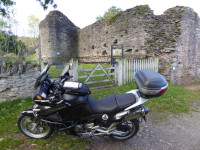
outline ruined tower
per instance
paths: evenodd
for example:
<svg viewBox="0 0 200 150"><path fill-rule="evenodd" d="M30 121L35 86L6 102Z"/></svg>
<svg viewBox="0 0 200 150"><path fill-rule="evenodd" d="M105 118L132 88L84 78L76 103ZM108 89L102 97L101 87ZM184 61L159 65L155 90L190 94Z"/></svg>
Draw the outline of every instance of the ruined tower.
<svg viewBox="0 0 200 150"><path fill-rule="evenodd" d="M55 63L64 62L70 62L68 61L72 58L78 57L77 56L78 49L77 51L78 45L77 28L65 15L58 11L51 11L46 17L40 24L39 27L41 42L41 51L42 61L48 61L48 63L50 63L57 62Z"/></svg>

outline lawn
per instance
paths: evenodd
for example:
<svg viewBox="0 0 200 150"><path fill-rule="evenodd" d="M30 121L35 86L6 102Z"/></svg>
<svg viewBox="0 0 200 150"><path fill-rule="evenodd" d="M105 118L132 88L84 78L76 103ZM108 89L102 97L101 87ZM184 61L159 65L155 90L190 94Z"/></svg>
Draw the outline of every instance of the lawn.
<svg viewBox="0 0 200 150"><path fill-rule="evenodd" d="M91 142L86 138L82 138L70 136L67 135L62 132L55 132L50 138L42 140L35 140L25 137L21 134L17 128L17 118L22 110L32 106L34 104L31 99L24 99L22 100L17 100L6 102L0 104L0 117L1 115L0 124L0 149L24 149L27 147L34 149L85 149L91 146ZM155 113L162 114L158 117L165 118L164 114L168 113L175 114L183 113L187 113L192 110L195 111L195 107L190 107L195 101L200 100L200 91L193 91L187 90L181 87L172 85L169 84L169 88L166 94L160 97L151 99L144 104L149 108L150 113ZM119 87L108 88L106 89L92 90L92 97L96 99L100 99L113 94L117 94L124 93L131 90L136 88L135 83L129 83Z"/></svg>

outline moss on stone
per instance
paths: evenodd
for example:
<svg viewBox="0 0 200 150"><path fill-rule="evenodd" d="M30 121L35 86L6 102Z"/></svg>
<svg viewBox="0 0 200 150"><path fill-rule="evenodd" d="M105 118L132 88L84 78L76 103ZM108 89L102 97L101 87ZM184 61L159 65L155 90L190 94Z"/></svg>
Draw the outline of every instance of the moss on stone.
<svg viewBox="0 0 200 150"><path fill-rule="evenodd" d="M172 36L171 41L174 42L176 41L174 36L173 38Z"/></svg>
<svg viewBox="0 0 200 150"><path fill-rule="evenodd" d="M181 8L181 10L179 11L184 12L185 10L185 8Z"/></svg>
<svg viewBox="0 0 200 150"><path fill-rule="evenodd" d="M145 22L140 22L140 25L143 25L144 23Z"/></svg>
<svg viewBox="0 0 200 150"><path fill-rule="evenodd" d="M147 54L151 52L150 48L149 50L148 48L146 51Z"/></svg>
<svg viewBox="0 0 200 150"><path fill-rule="evenodd" d="M6 60L6 64L8 67L12 66L13 62L13 59L8 59Z"/></svg>
<svg viewBox="0 0 200 150"><path fill-rule="evenodd" d="M195 19L199 18L198 17L198 14L195 12L194 11L195 15Z"/></svg>
<svg viewBox="0 0 200 150"><path fill-rule="evenodd" d="M151 10L148 5L139 5L141 6L137 6L135 9L136 13L143 15L148 12L151 12Z"/></svg>
<svg viewBox="0 0 200 150"><path fill-rule="evenodd" d="M116 21L116 15L114 15L106 19L108 25L110 25L114 22Z"/></svg>
<svg viewBox="0 0 200 150"><path fill-rule="evenodd" d="M126 14L126 26L128 23L128 16Z"/></svg>

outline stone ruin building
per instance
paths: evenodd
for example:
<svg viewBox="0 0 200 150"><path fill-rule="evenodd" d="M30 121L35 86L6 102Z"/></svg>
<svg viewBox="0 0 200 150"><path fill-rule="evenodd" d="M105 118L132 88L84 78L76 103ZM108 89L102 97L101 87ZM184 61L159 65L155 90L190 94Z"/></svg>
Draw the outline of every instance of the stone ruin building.
<svg viewBox="0 0 200 150"><path fill-rule="evenodd" d="M112 20L106 19L96 22L82 29L80 29L73 24L68 18L58 11L51 11L40 24L40 31L42 55L43 60L54 61L69 61L70 58L77 58L81 61L110 61L111 57L111 45L124 45L124 56L127 58L134 58L138 59L149 58L159 58L159 72L164 75L171 84L186 84L192 82L196 82L200 80L200 23L198 15L191 8L178 6L167 10L161 15L154 15L152 10L146 5L142 5L121 12L115 16Z"/></svg>
<svg viewBox="0 0 200 150"><path fill-rule="evenodd" d="M40 24L39 28L40 26L41 47L42 49L41 54L43 61L54 62L64 62L69 60L69 59L77 57L78 41L78 27L77 27L65 16L60 12L58 11L53 11L48 14L48 15Z"/></svg>

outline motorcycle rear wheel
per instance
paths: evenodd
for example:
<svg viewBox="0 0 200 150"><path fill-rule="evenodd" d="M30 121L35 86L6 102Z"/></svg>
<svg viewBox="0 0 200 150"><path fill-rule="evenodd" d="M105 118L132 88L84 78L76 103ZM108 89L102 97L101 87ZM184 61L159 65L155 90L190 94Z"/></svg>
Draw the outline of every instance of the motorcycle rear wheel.
<svg viewBox="0 0 200 150"><path fill-rule="evenodd" d="M54 131L52 127L51 127L47 124L39 120L32 115L20 115L18 119L18 120L17 124L20 131L25 135L30 138L35 139L39 139L48 138L53 132Z"/></svg>
<svg viewBox="0 0 200 150"><path fill-rule="evenodd" d="M139 130L139 121L136 119L128 121L127 121L120 124L116 127L116 130L119 131L123 132L127 132L127 134L125 135L120 136L118 135L110 135L111 138L115 140L126 140L131 138L136 135Z"/></svg>

